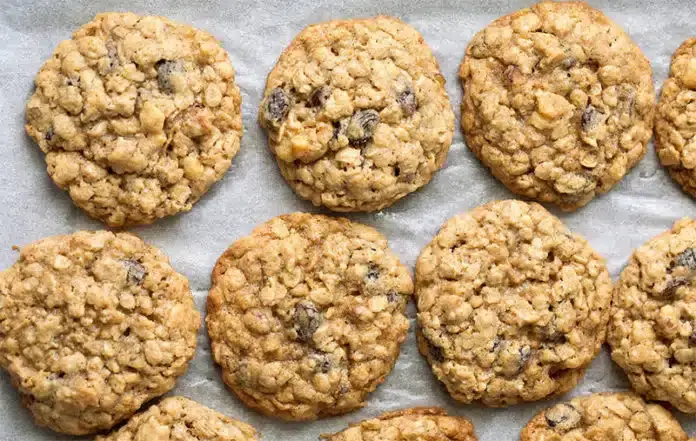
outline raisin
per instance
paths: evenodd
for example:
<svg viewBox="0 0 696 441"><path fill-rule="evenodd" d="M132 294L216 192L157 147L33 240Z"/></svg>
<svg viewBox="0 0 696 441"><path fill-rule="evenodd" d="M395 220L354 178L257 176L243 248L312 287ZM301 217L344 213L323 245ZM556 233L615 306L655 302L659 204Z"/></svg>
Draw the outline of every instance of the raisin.
<svg viewBox="0 0 696 441"><path fill-rule="evenodd" d="M560 66L564 69L568 70L577 65L577 61L576 57L568 56L560 63Z"/></svg>
<svg viewBox="0 0 696 441"><path fill-rule="evenodd" d="M311 341L314 334L321 324L322 318L320 313L314 304L307 301L299 302L295 307L294 316L294 327L296 331L298 340L306 343Z"/></svg>
<svg viewBox="0 0 696 441"><path fill-rule="evenodd" d="M109 62L109 70L112 71L117 68L118 68L120 64L120 60L118 55L118 51L116 46L112 44L107 44L107 55Z"/></svg>
<svg viewBox="0 0 696 441"><path fill-rule="evenodd" d="M51 141L54 135L54 132L53 127L49 127L45 134L44 139L47 141Z"/></svg>
<svg viewBox="0 0 696 441"><path fill-rule="evenodd" d="M323 107L324 105L331 95L331 88L325 85L317 88L311 93L309 97L308 102L311 107Z"/></svg>
<svg viewBox="0 0 696 441"><path fill-rule="evenodd" d="M127 271L127 283L131 285L140 285L146 276L147 272L144 266L139 262L135 260L123 260L122 263Z"/></svg>
<svg viewBox="0 0 696 441"><path fill-rule="evenodd" d="M586 132L591 131L598 125L603 121L604 114L591 105L588 105L585 109L581 117L581 130Z"/></svg>
<svg viewBox="0 0 696 441"><path fill-rule="evenodd" d="M313 353L309 356L315 363L314 370L318 373L328 373L333 367L333 363L327 354L319 353Z"/></svg>
<svg viewBox="0 0 696 441"><path fill-rule="evenodd" d="M493 343L489 352L493 353L496 352L500 349L501 345L501 340L499 336L496 336L494 340L493 339Z"/></svg>
<svg viewBox="0 0 696 441"><path fill-rule="evenodd" d="M693 248L688 248L678 255L673 262L672 267L679 267L679 266L688 268L690 270L696 270L696 250Z"/></svg>
<svg viewBox="0 0 696 441"><path fill-rule="evenodd" d="M518 367L517 374L523 372L525 367L527 363L531 357L532 351L530 347L529 346L525 346L519 349L519 354Z"/></svg>
<svg viewBox="0 0 696 441"><path fill-rule="evenodd" d="M375 130L380 121L379 113L371 108L366 110L361 110L354 113L349 122L346 131L346 133L351 145L358 146L362 146L366 144L371 140Z"/></svg>
<svg viewBox="0 0 696 441"><path fill-rule="evenodd" d="M389 303L396 303L399 301L400 297L400 296L397 292L393 291L391 291L387 293L387 299Z"/></svg>
<svg viewBox="0 0 696 441"><path fill-rule="evenodd" d="M286 93L282 88L274 88L267 97L264 106L264 112L263 116L266 121L272 125L276 126L281 124L286 119L290 109L290 99Z"/></svg>
<svg viewBox="0 0 696 441"><path fill-rule="evenodd" d="M689 278L681 277L676 277L671 279L667 282L665 287L660 294L661 296L666 298L670 298L675 296L679 287L689 285Z"/></svg>
<svg viewBox="0 0 696 441"><path fill-rule="evenodd" d="M439 347L428 341L428 346L429 352L431 356L435 361L439 362L443 362L445 358L444 355L442 348Z"/></svg>
<svg viewBox="0 0 696 441"><path fill-rule="evenodd" d="M555 320L550 323L543 327L542 327L540 331L541 337L544 341L557 344L566 342L566 336L556 327Z"/></svg>
<svg viewBox="0 0 696 441"><path fill-rule="evenodd" d="M371 263L368 267L368 270L366 276L366 280L369 282L373 282L377 280L379 278L380 274L379 269L376 265Z"/></svg>
<svg viewBox="0 0 696 441"><path fill-rule="evenodd" d="M174 74L183 72L184 68L182 61L159 60L155 65L157 72L157 77L159 88L163 91L169 93L173 93L173 85L171 81L171 75Z"/></svg>
<svg viewBox="0 0 696 441"><path fill-rule="evenodd" d="M333 123L334 129L333 136L332 140L336 140L341 136L345 136L348 124L348 120L344 119L340 120Z"/></svg>
<svg viewBox="0 0 696 441"><path fill-rule="evenodd" d="M582 418L581 414L571 405L566 403L562 403L554 406L546 410L545 415L546 421L549 427L550 427L557 431L563 432L567 432L579 426L581 422Z"/></svg>
<svg viewBox="0 0 696 441"><path fill-rule="evenodd" d="M401 107L403 112L406 116L410 116L416 111L417 107L417 101L416 96L410 86L405 89L397 95L397 101Z"/></svg>

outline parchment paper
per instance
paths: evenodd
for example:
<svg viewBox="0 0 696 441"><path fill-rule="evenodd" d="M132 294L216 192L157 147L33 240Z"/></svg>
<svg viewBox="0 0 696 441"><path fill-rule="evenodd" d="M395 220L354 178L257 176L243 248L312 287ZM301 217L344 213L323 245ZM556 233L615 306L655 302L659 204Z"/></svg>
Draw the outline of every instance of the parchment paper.
<svg viewBox="0 0 696 441"><path fill-rule="evenodd" d="M162 220L151 226L132 229L145 240L165 250L176 269L189 277L199 310L204 311L210 272L218 256L236 239L249 233L254 226L279 214L296 211L322 211L297 198L281 178L255 116L267 75L281 52L305 25L330 19L390 14L405 20L421 32L439 60L457 118L462 95L456 73L469 38L495 18L532 4L528 1L386 0L260 0L37 0L0 0L0 148L3 154L0 169L0 268L8 267L18 258L11 245L24 245L42 237L85 229L104 228L73 206L67 194L57 188L46 175L43 155L24 133L24 106L33 89L33 78L60 41L99 12L116 10L167 16L208 31L220 39L233 60L242 94L245 131L241 149L228 173L189 213ZM481 441L517 440L522 427L537 411L554 403L545 401L503 409L457 404L444 392L417 351L414 336L415 308L410 304L411 330L394 371L369 399L366 408L346 416L309 423L290 424L255 413L241 404L224 386L210 355L206 329L200 329L197 356L172 393L187 396L230 416L253 424L267 441L316 440L321 433L341 431L347 424L391 410L415 406L444 406L449 412L471 418ZM651 144L646 157L615 189L573 214L557 213L572 230L585 236L606 259L615 280L634 248L667 228L680 216L696 216L695 202L682 192L658 164ZM381 213L348 217L372 225L388 237L392 247L406 265L413 268L418 254L447 218L493 199L514 197L476 160L465 145L457 122L454 141L445 166L430 184ZM651 62L658 91L667 75L670 57L683 40L696 34L696 3L689 0L613 1L589 1L623 26L638 44ZM0 441L61 441L70 439L36 427L5 374L0 373ZM572 395L626 389L626 378L611 361L605 347ZM696 436L696 419L675 412L691 436Z"/></svg>

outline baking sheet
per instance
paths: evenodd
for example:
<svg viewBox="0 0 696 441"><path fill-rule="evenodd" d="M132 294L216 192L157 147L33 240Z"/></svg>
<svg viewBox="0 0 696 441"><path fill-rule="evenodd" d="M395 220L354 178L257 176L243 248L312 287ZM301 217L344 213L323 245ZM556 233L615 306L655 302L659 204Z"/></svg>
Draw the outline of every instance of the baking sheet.
<svg viewBox="0 0 696 441"><path fill-rule="evenodd" d="M263 0L131 0L5 0L0 3L0 147L3 156L0 174L0 269L11 265L18 255L11 248L46 236L104 227L74 207L67 194L55 187L45 172L44 156L23 132L24 106L33 89L33 77L61 40L99 12L115 10L164 15L213 33L230 53L242 94L245 132L242 147L227 175L188 213L132 230L170 255L174 267L189 278L199 310L204 311L210 272L217 258L231 242L251 231L253 226L279 214L296 211L322 211L297 198L282 179L267 148L265 136L255 120L266 77L282 50L303 27L316 21L387 14L404 19L421 32L439 60L456 115L462 97L456 71L470 37L495 18L529 5L529 1L385 0ZM414 339L415 308L410 304L411 330L394 371L370 398L365 409L345 416L311 423L286 423L249 411L225 388L211 357L206 331L201 329L196 357L172 394L185 395L226 414L253 424L267 441L316 440L320 433L339 431L348 424L390 410L415 406L444 406L450 413L470 417L481 441L517 440L522 427L537 411L554 403L550 400L498 410L456 403L448 397L418 353ZM695 201L686 196L659 165L651 145L646 157L611 193L598 198L576 213L557 213L573 230L585 236L607 260L612 275L615 279L634 248L668 227L680 216L696 216ZM406 265L413 269L418 253L449 217L493 199L513 197L473 156L465 146L458 125L446 165L429 185L381 213L347 216L374 226L389 238L392 247ZM655 83L658 91L668 72L670 56L683 40L696 33L692 20L696 13L696 2L672 0L634 1L589 1L623 26L652 62ZM59 441L72 439L35 427L4 372L0 374L0 441ZM605 348L571 395L626 389L626 378L611 361ZM696 419L676 413L690 435L696 437Z"/></svg>

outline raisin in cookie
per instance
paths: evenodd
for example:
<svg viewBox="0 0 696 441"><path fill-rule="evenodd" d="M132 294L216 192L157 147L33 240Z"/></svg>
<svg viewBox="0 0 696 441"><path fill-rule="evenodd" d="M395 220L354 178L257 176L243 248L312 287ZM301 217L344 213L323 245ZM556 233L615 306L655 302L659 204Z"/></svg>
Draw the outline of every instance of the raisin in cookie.
<svg viewBox="0 0 696 441"><path fill-rule="evenodd" d="M609 191L644 155L652 130L654 107L654 91L650 63L622 29L600 12L581 2L544 2L499 19L477 34L469 45L459 73L463 85L462 124L468 146L502 183L515 193L542 202L553 202L565 210L573 210L587 204L595 195Z"/></svg>
<svg viewBox="0 0 696 441"><path fill-rule="evenodd" d="M463 417L448 416L443 409L435 408L413 408L394 412L386 413L376 418L365 420L348 428L341 432L331 435L323 435L322 438L327 441L409 441L413 440L422 441L477 441L473 426L469 420Z"/></svg>
<svg viewBox="0 0 696 441"><path fill-rule="evenodd" d="M187 279L173 269L163 253L131 234L98 231L46 238L23 247L18 262L0 274L0 365L8 371L22 398L38 424L63 433L81 435L108 429L132 415L146 402L169 391L184 372L195 351L200 315L195 309Z"/></svg>
<svg viewBox="0 0 696 441"><path fill-rule="evenodd" d="M239 149L242 132L240 92L234 82L235 73L226 53L217 40L207 33L162 17L143 17L128 13L108 13L99 15L74 33L72 39L61 43L51 59L44 64L36 78L36 90L27 105L27 131L44 152L49 175L60 188L68 191L75 204L91 216L99 219L111 226L152 223L159 218L190 210L195 202L226 172Z"/></svg>
<svg viewBox="0 0 696 441"><path fill-rule="evenodd" d="M98 436L94 441L232 441L256 441L261 440L255 429L250 425L230 418L191 400L181 397L170 397L153 406L146 411L132 418L126 425L106 436Z"/></svg>
<svg viewBox="0 0 696 441"><path fill-rule="evenodd" d="M310 26L301 32L284 52L268 78L264 98L259 111L260 124L268 130L270 147L275 156L282 175L299 196L339 212L381 210L426 184L444 163L453 136L454 118L437 62L419 32L397 19L386 16L366 19L334 21Z"/></svg>
<svg viewBox="0 0 696 441"><path fill-rule="evenodd" d="M300 213L275 218L256 228L252 234L235 242L219 259L213 271L207 320L214 358L222 367L224 381L246 405L269 415L288 420L309 420L331 415L343 414L363 406L367 396L391 371L408 330L405 308L413 289L410 274L388 247L386 239L373 228L343 219Z"/></svg>
<svg viewBox="0 0 696 441"><path fill-rule="evenodd" d="M435 374L455 399L467 403L477 401L489 406L505 406L524 401L532 401L567 392L575 386L605 340L611 295L611 280L604 261L582 237L570 233L561 221L536 203L509 200L492 202L450 219L418 257L416 271L416 295L420 328L418 338L420 351L428 360Z"/></svg>
<svg viewBox="0 0 696 441"><path fill-rule="evenodd" d="M657 110L655 126L655 143L658 156L662 164L667 168L671 175L682 187L688 193L696 198L696 38L691 38L684 42L674 55L671 64L670 75L663 86Z"/></svg>
<svg viewBox="0 0 696 441"><path fill-rule="evenodd" d="M682 219L674 224L672 229L652 239L634 251L615 288L614 292L608 340L612 348L612 357L625 371L635 391L652 400L666 401L685 413L696 413L696 371L693 366L696 359L696 220Z"/></svg>
<svg viewBox="0 0 696 441"><path fill-rule="evenodd" d="M567 440L610 441L687 441L688 437L676 419L659 404L647 404L639 397L630 393L600 393L575 398L567 402L558 404L540 412L526 425L521 434L520 441L563 441Z"/></svg>

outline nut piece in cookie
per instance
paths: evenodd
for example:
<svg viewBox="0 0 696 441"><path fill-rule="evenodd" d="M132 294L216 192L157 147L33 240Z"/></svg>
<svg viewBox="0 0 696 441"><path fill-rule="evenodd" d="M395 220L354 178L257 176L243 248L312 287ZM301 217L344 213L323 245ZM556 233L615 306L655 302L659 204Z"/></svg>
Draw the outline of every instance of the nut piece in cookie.
<svg viewBox="0 0 696 441"><path fill-rule="evenodd" d="M574 210L587 204L596 196L610 190L642 159L652 133L654 110L654 89L650 64L640 50L620 27L601 12L582 2L559 2L545 1L496 20L474 36L468 46L459 72L464 94L462 105L462 126L468 147L491 171L494 176L516 194L541 202L550 202L565 210Z"/></svg>
<svg viewBox="0 0 696 441"><path fill-rule="evenodd" d="M650 400L667 402L683 412L696 414L696 373L693 368L696 351L696 318L692 315L696 304L696 220L685 218L676 222L671 229L652 239L635 249L614 290L608 338L613 359L626 373L634 390Z"/></svg>
<svg viewBox="0 0 696 441"><path fill-rule="evenodd" d="M406 337L409 323L405 313L406 305L413 291L413 283L408 271L389 248L386 239L373 228L344 219L299 213L274 218L256 228L252 234L233 243L218 260L212 275L212 286L209 294L207 322L214 358L222 369L223 380L245 404L265 414L288 420L309 420L346 413L364 406L367 397L391 371Z"/></svg>
<svg viewBox="0 0 696 441"><path fill-rule="evenodd" d="M688 437L674 417L660 405L646 403L639 397L631 393L601 393L592 395L581 396L541 411L523 428L519 441L544 441L577 440L607 441L628 440L655 441L687 441Z"/></svg>
<svg viewBox="0 0 696 441"><path fill-rule="evenodd" d="M312 25L303 30L284 51L268 78L258 117L260 123L268 132L269 144L284 178L300 197L339 212L374 211L383 209L428 183L444 163L454 132L454 117L437 61L419 33L398 19L380 16L373 18L334 21ZM399 54L397 60L383 54Z"/></svg>
<svg viewBox="0 0 696 441"><path fill-rule="evenodd" d="M0 366L6 370L20 393L24 405L31 411L37 424L67 434L82 435L110 429L136 412L144 403L171 390L194 356L200 316L195 308L187 279L173 269L163 253L131 234L97 231L45 238L24 247L17 262L0 274Z"/></svg>
<svg viewBox="0 0 696 441"><path fill-rule="evenodd" d="M383 414L375 418L359 422L340 432L333 434L326 434L321 437L324 441L366 441L370 440L409 441L413 440L424 441L477 441L473 426L469 420L463 417L447 415L443 409L437 408L410 408Z"/></svg>
<svg viewBox="0 0 696 441"><path fill-rule="evenodd" d="M132 418L122 427L106 436L98 436L94 441L124 441L128 440L143 441L167 440L186 441L260 441L260 436L254 428L248 424L228 417L216 411L183 397L169 397Z"/></svg>
<svg viewBox="0 0 696 441"><path fill-rule="evenodd" d="M72 39L62 42L52 57L44 63L35 79L36 89L26 105L26 130L44 152L48 173L58 187L68 192L74 203L89 215L113 227L152 223L160 218L191 210L193 206L226 172L239 149L242 132L240 91L235 84L235 72L225 51L214 37L203 31L161 17L136 15L131 13L103 13L73 33Z"/></svg>
<svg viewBox="0 0 696 441"><path fill-rule="evenodd" d="M508 200L492 202L455 217L446 222L430 244L423 249L417 261L415 293L420 327L417 336L420 351L427 359L434 373L454 398L465 403L478 402L488 406L506 406L527 401L535 401L567 392L575 386L604 342L609 314L612 284L604 261L582 237L572 234L562 222L538 204ZM560 424L569 424L575 418L567 412L555 419Z"/></svg>

